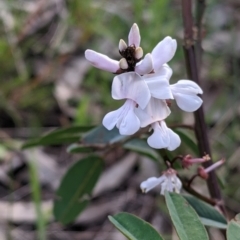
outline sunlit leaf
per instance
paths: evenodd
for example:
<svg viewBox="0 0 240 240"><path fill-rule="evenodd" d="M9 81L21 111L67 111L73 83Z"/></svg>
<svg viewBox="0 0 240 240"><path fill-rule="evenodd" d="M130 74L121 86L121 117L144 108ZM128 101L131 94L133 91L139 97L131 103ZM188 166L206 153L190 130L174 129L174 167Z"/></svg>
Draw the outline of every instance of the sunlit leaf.
<svg viewBox="0 0 240 240"><path fill-rule="evenodd" d="M170 193L166 191L165 194L167 207L169 211L171 219L172 220L175 227L178 235L181 240L208 240L209 238L207 234L206 230L202 224L197 214L194 210L184 198L179 194L174 193Z"/></svg>
<svg viewBox="0 0 240 240"><path fill-rule="evenodd" d="M54 203L54 215L56 219L64 224L67 224L73 221L84 208L88 205L89 201L89 197L102 171L103 167L103 163L102 159L96 156L88 156L88 157L78 161L69 169L62 180L61 184L56 193L56 199Z"/></svg>
<svg viewBox="0 0 240 240"><path fill-rule="evenodd" d="M147 222L131 214L122 212L124 213L119 213L113 216L109 216L109 219L117 229L125 235L128 239L133 240L163 240L163 239L155 229Z"/></svg>

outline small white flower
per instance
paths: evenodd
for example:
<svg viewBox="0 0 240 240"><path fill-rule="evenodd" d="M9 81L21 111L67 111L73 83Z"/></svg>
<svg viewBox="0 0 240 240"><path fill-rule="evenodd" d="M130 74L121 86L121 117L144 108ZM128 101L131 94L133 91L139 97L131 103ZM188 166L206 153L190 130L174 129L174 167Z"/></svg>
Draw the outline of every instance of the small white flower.
<svg viewBox="0 0 240 240"><path fill-rule="evenodd" d="M163 172L162 176L158 177L160 178L152 177L151 177L144 181L140 184L140 187L144 193L146 193L158 185L161 185L161 190L160 194L163 195L165 191L172 192L180 193L181 187L182 189L182 184L179 178L177 177L176 172L174 169L170 168L167 171Z"/></svg>
<svg viewBox="0 0 240 240"><path fill-rule="evenodd" d="M166 148L171 151L175 150L176 148L180 146L181 142L181 141L180 137L169 128L167 126L165 122L166 121L160 121L152 124L151 124L153 131L152 135L148 137L147 141L150 147L158 149L165 148Z"/></svg>

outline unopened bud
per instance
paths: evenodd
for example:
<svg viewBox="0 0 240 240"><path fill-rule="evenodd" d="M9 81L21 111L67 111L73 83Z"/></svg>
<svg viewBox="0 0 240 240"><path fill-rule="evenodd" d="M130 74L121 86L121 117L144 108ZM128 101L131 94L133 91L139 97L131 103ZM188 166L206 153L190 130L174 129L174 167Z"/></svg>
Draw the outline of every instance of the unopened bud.
<svg viewBox="0 0 240 240"><path fill-rule="evenodd" d="M127 47L127 45L124 40L120 39L119 44L119 50L120 52L124 51Z"/></svg>
<svg viewBox="0 0 240 240"><path fill-rule="evenodd" d="M123 58L119 61L119 65L121 69L128 69L128 64L125 58Z"/></svg>
<svg viewBox="0 0 240 240"><path fill-rule="evenodd" d="M141 59L143 56L143 49L141 47L137 47L135 50L135 58L137 59Z"/></svg>

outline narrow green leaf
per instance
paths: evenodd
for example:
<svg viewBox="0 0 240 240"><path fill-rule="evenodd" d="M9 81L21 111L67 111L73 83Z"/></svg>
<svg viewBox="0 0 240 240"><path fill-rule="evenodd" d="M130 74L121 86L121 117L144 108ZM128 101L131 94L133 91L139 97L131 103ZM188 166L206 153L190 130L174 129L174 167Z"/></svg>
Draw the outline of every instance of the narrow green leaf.
<svg viewBox="0 0 240 240"><path fill-rule="evenodd" d="M174 133L175 132L178 134L182 141L183 142L192 150L195 155L196 153L196 156L199 156L199 152L197 144L189 137L187 133L182 130L174 129Z"/></svg>
<svg viewBox="0 0 240 240"><path fill-rule="evenodd" d="M113 144L113 143L121 141L127 138L127 136L123 136L119 134L119 129L115 128L109 131L105 127L101 125L93 129L84 135L82 139L82 143L88 145L105 146L103 145L109 144Z"/></svg>
<svg viewBox="0 0 240 240"><path fill-rule="evenodd" d="M211 227L213 227L221 229L227 229L227 224L226 224L212 220L200 217L200 219L203 225Z"/></svg>
<svg viewBox="0 0 240 240"><path fill-rule="evenodd" d="M64 128L60 128L52 131L37 139L32 139L23 144L22 149L25 149L37 146L43 146L54 145L72 143L79 141L82 133L88 131L94 127L92 126L71 126L73 127Z"/></svg>
<svg viewBox="0 0 240 240"><path fill-rule="evenodd" d="M240 214L237 214L234 219L231 220L228 225L227 232L227 239L230 240L240 240Z"/></svg>
<svg viewBox="0 0 240 240"><path fill-rule="evenodd" d="M208 204L200 200L193 196L189 195L183 195L183 196L194 209L197 212L198 216L206 220L203 221L205 222L207 226L211 226L209 224L213 224L212 226L215 227L220 226L220 228L226 227L227 225L227 221L223 215L218 212L215 208Z"/></svg>
<svg viewBox="0 0 240 240"><path fill-rule="evenodd" d="M127 149L140 153L143 155L147 156L152 159L156 161L159 161L160 156L158 155L157 151L156 151L150 147L149 146L145 140L141 139L132 139L123 145L124 148Z"/></svg>
<svg viewBox="0 0 240 240"><path fill-rule="evenodd" d="M67 224L73 221L84 208L88 205L89 201L88 199L102 171L103 167L103 163L102 159L97 156L89 156L75 163L67 172L62 180L61 184L56 193L56 199L54 203L54 215L56 219L64 224Z"/></svg>
<svg viewBox="0 0 240 240"><path fill-rule="evenodd" d="M93 150L93 148L91 147L86 147L82 145L78 144L74 144L76 143L72 144L67 148L67 152L72 153L85 153L92 152Z"/></svg>
<svg viewBox="0 0 240 240"><path fill-rule="evenodd" d="M209 238L207 234L206 230L202 224L197 214L194 210L189 204L180 194L165 192L166 202L171 218L176 229L177 233L181 240L208 240Z"/></svg>
<svg viewBox="0 0 240 240"><path fill-rule="evenodd" d="M133 240L163 240L163 239L155 229L147 222L131 214L122 212L117 214L113 216L109 216L109 219L117 229L125 235L128 239Z"/></svg>

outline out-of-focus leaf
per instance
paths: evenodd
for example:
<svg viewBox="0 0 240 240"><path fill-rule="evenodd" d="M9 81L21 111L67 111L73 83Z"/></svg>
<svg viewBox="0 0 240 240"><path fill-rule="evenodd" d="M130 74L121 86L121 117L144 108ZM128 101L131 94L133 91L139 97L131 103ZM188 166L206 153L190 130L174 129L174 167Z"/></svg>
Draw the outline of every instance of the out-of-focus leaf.
<svg viewBox="0 0 240 240"><path fill-rule="evenodd" d="M73 221L84 208L88 205L89 201L88 199L102 171L103 167L103 163L102 159L96 156L90 156L75 163L67 172L62 180L61 184L56 193L56 199L54 203L54 215L57 220L64 224L67 224Z"/></svg>
<svg viewBox="0 0 240 240"><path fill-rule="evenodd" d="M115 127L115 128L109 131L105 127L101 125L93 129L87 133L83 136L82 141L83 145L88 145L86 146L92 145L99 146L103 146L107 144L112 144L117 142L122 141L125 139L127 139L127 136L123 136L119 134L119 130Z"/></svg>
<svg viewBox="0 0 240 240"><path fill-rule="evenodd" d="M194 210L184 198L179 194L174 193L170 193L166 191L165 194L167 207L169 211L170 215L171 218L176 229L178 235L181 240L208 240L209 238L207 234L206 230L202 224L197 214Z"/></svg>
<svg viewBox="0 0 240 240"><path fill-rule="evenodd" d="M215 223L219 223L218 227L219 226L221 226L222 229L225 225L225 229L227 225L227 222L224 216L218 212L215 208L208 204L200 200L193 196L189 195L183 195L183 196L194 209L201 218L205 219L204 222L209 226L210 223L214 224L213 227L215 227L218 225Z"/></svg>
<svg viewBox="0 0 240 240"><path fill-rule="evenodd" d="M197 144L183 131L178 129L174 129L174 131L178 134L182 141L183 142L192 150L195 155L196 153L196 156L199 156L199 152Z"/></svg>
<svg viewBox="0 0 240 240"><path fill-rule="evenodd" d="M82 133L88 131L94 127L92 126L72 126L74 127L63 128L57 129L52 131L41 137L37 139L33 139L28 141L24 144L23 143L22 149L25 149L37 146L57 145L60 144L73 143L79 141Z"/></svg>
<svg viewBox="0 0 240 240"><path fill-rule="evenodd" d="M228 225L227 232L227 240L240 240L240 214L237 214L234 219L231 220Z"/></svg>
<svg viewBox="0 0 240 240"><path fill-rule="evenodd" d="M152 159L158 161L159 161L160 156L158 155L157 151L156 151L150 147L149 146L146 142L145 140L139 139L132 139L123 145L124 148L127 149L140 153L143 155L147 156Z"/></svg>
<svg viewBox="0 0 240 240"><path fill-rule="evenodd" d="M93 148L84 146L79 144L74 144L76 143L72 144L67 148L67 152L72 153L85 153L92 152L93 150Z"/></svg>
<svg viewBox="0 0 240 240"><path fill-rule="evenodd" d="M125 235L128 239L133 240L163 240L163 239L155 229L147 222L131 214L122 212L124 213L119 213L113 216L109 216L109 219L117 229Z"/></svg>
<svg viewBox="0 0 240 240"><path fill-rule="evenodd" d="M204 218L200 217L200 219L203 225L211 227L213 227L221 229L227 229L227 224L226 224L219 222Z"/></svg>

